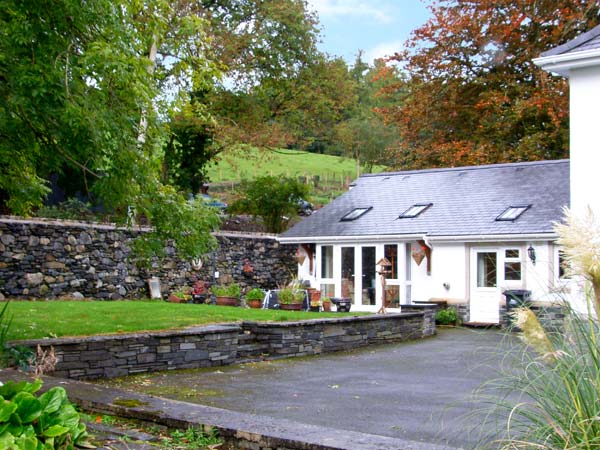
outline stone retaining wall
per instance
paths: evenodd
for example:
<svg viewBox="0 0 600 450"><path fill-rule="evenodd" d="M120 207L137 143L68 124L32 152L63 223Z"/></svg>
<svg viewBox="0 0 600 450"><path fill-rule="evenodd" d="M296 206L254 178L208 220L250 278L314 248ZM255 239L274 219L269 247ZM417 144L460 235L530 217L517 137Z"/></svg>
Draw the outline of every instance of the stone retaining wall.
<svg viewBox="0 0 600 450"><path fill-rule="evenodd" d="M167 256L161 263L156 263L148 270L138 268L128 261L131 240L144 231L134 231L109 225L67 221L26 220L11 217L0 217L0 297L19 298L35 298L86 297L99 299L148 298L147 279L152 276L160 277L163 295L191 284L197 278L211 282L215 269L220 273L222 282L237 281L244 288L250 287L275 288L286 281L296 269L296 263L293 258L295 247L278 244L274 236L236 233L216 233L220 248L216 252L203 258L203 267L199 272L192 269L191 262L178 259L175 247L165 248Z"/></svg>
<svg viewBox="0 0 600 450"><path fill-rule="evenodd" d="M77 338L61 338L12 342L12 345L22 345L35 349L39 344L44 351L52 347L59 361L52 375L71 379L92 379L130 375L136 373L166 370L209 367L257 360L304 356L357 348L373 344L391 343L435 335L435 324L433 318L435 307L426 307L417 312L397 314L318 319L299 322L267 323L245 322L239 324L210 326L182 330Z"/></svg>

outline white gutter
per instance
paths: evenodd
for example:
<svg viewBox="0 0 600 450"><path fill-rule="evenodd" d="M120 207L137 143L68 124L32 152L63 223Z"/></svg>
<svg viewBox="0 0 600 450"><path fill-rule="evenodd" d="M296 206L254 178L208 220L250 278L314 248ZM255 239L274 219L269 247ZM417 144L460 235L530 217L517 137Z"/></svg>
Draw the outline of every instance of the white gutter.
<svg viewBox="0 0 600 450"><path fill-rule="evenodd" d="M578 52L547 56L533 59L534 63L544 69L551 72L555 72L568 78L570 69L576 69L600 65L600 49L593 49Z"/></svg>
<svg viewBox="0 0 600 450"><path fill-rule="evenodd" d="M350 236L314 236L294 237L286 238L278 237L278 241L283 244L319 243L319 244L338 243L392 242L422 240L432 249L434 243L451 242L491 242L495 241L503 242L532 241L544 241L557 239L559 237L553 232L549 233L511 234L479 235L460 235L438 236L431 236L420 234L402 235L398 234L392 235L372 235Z"/></svg>

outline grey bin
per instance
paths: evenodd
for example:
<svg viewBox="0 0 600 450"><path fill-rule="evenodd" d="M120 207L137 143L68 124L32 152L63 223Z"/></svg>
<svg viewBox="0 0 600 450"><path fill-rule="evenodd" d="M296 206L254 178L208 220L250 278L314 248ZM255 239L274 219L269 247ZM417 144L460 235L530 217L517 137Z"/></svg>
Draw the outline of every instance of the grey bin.
<svg viewBox="0 0 600 450"><path fill-rule="evenodd" d="M331 298L331 301L336 305L338 313L339 312L348 312L350 311L351 303L351 299L349 298L341 297L339 298Z"/></svg>
<svg viewBox="0 0 600 450"><path fill-rule="evenodd" d="M514 319L511 314L511 310L521 307L530 307L532 302L531 303L531 298L532 292L529 290L524 290L520 289L518 290L509 290L503 291L503 295L505 295L506 299L507 321L507 325L515 331L519 331L517 327L514 327Z"/></svg>

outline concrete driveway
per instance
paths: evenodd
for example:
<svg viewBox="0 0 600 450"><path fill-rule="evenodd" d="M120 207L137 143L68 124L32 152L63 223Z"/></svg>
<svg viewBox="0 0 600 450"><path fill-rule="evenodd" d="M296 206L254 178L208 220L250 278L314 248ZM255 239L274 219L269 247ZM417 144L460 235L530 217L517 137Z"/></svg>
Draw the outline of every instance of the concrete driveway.
<svg viewBox="0 0 600 450"><path fill-rule="evenodd" d="M518 348L517 339L500 332L463 329L442 329L434 338L323 356L247 364L207 370L195 370L142 375L118 380L108 380L104 384L235 411L288 419L308 424L465 448L477 448L490 440L489 433L493 432L494 426L482 427L483 418L489 408L471 398L472 392L487 380L498 377L501 366L507 364L506 354ZM505 419L500 418L500 423L505 425Z"/></svg>

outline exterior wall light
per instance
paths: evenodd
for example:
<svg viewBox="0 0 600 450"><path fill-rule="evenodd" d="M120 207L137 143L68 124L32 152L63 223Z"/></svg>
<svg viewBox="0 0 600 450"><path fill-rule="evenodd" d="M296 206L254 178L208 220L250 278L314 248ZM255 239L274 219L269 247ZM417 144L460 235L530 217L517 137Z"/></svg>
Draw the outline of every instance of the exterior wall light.
<svg viewBox="0 0 600 450"><path fill-rule="evenodd" d="M531 244L527 250L527 253L530 260L531 260L534 266L536 263L536 254L535 250Z"/></svg>

